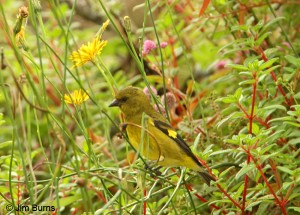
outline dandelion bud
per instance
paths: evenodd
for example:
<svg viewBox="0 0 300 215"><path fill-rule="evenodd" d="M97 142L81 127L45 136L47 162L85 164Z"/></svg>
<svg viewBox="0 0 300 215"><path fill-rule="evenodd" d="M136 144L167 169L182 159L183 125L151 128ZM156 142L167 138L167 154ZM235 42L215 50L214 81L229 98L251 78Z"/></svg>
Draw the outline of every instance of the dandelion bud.
<svg viewBox="0 0 300 215"><path fill-rule="evenodd" d="M23 19L27 18L29 14L28 9L27 7L23 6L19 8L19 12L17 16L17 20L13 29L13 31L15 35L19 33L21 31L23 22Z"/></svg>
<svg viewBox="0 0 300 215"><path fill-rule="evenodd" d="M14 35L16 35L20 32L22 28L23 20L22 18L18 16L17 20L13 28Z"/></svg>
<svg viewBox="0 0 300 215"><path fill-rule="evenodd" d="M4 70L7 66L4 54L4 51L2 47L0 51L1 55L1 59L0 66L1 70Z"/></svg>
<svg viewBox="0 0 300 215"><path fill-rule="evenodd" d="M25 6L23 6L19 8L19 14L18 14L22 19L23 17L23 19L28 17L29 13L28 8Z"/></svg>
<svg viewBox="0 0 300 215"><path fill-rule="evenodd" d="M131 31L131 20L129 16L125 16L124 19L124 26L127 33L130 33Z"/></svg>
<svg viewBox="0 0 300 215"><path fill-rule="evenodd" d="M104 31L105 31L108 26L110 22L110 20L106 20L102 25L98 32L97 32L96 36L100 37L99 38L100 41L102 36L102 35Z"/></svg>

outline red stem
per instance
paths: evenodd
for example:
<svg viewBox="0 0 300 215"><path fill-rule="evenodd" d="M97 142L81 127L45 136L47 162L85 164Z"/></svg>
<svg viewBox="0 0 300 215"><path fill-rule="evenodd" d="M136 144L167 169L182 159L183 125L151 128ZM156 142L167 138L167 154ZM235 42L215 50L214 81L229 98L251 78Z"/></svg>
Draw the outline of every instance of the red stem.
<svg viewBox="0 0 300 215"><path fill-rule="evenodd" d="M18 178L17 188L18 186L17 191L17 199L18 197L17 201L17 205L21 204L20 203L20 194L21 196L20 191L20 181L19 183L20 179L20 175L18 173L17 180Z"/></svg>
<svg viewBox="0 0 300 215"><path fill-rule="evenodd" d="M245 209L246 200L247 190L249 178L247 174L246 173L244 180L244 188L243 193L242 208L242 214L244 215L246 214ZM247 159L247 164L251 163L250 162L250 157L248 154Z"/></svg>
<svg viewBox="0 0 300 215"><path fill-rule="evenodd" d="M207 200L198 194L196 192L194 195L201 201L205 203L206 201L207 203ZM214 204L210 204L209 206L217 210L218 210L222 209ZM185 184L188 190L192 192L193 191L193 187L192 189L191 185L187 184ZM223 214L227 214L227 213L224 209L222 212Z"/></svg>
<svg viewBox="0 0 300 215"><path fill-rule="evenodd" d="M279 84L277 84L277 86L279 90L283 96L285 100L289 107L293 105L293 103L294 97L293 99L292 95L290 99L288 99L286 94L281 85ZM259 51L261 54L262 59L266 62L268 61L268 59L265 54L262 48L260 47L259 46ZM273 82L277 82L277 79L275 74L273 70L271 73L272 79L275 81Z"/></svg>
<svg viewBox="0 0 300 215"><path fill-rule="evenodd" d="M218 183L217 186L224 195L237 207L242 210L242 206L237 202L233 199L232 198Z"/></svg>
<svg viewBox="0 0 300 215"><path fill-rule="evenodd" d="M268 130L270 127L270 126L267 121L268 120L264 120L258 117L254 117L254 119L262 125L266 127Z"/></svg>
<svg viewBox="0 0 300 215"><path fill-rule="evenodd" d="M201 201L205 203L206 201L207 203L207 200L198 194L196 193L193 195L195 196ZM185 186L186 186L188 190L192 192L193 190L192 186L188 184L185 184ZM218 210L220 209L222 209L214 204L210 204L209 206L213 208ZM223 214L227 214L227 213L224 209L222 212ZM175 172L177 171L173 168L170 169L174 172ZM178 174L177 176L179 177Z"/></svg>
<svg viewBox="0 0 300 215"><path fill-rule="evenodd" d="M239 102L237 104L241 111L245 114L246 118L249 118L249 116L247 112Z"/></svg>
<svg viewBox="0 0 300 215"><path fill-rule="evenodd" d="M288 215L287 214L285 207L284 207L286 203L287 202L283 200L283 201L280 200L274 191L272 187L269 183L268 180L264 174L264 173L260 164L258 164L258 163L254 158L249 150L246 150L244 149L248 155L249 157L250 155L250 159L252 159L256 166L256 167L259 171L264 181L269 189L269 190L273 196L274 196L275 200L281 209L281 210L284 215Z"/></svg>
<svg viewBox="0 0 300 215"><path fill-rule="evenodd" d="M146 201L144 201L143 206L143 214L146 215L147 204ZM147 196L147 192L145 188L144 190L144 196L145 198Z"/></svg>
<svg viewBox="0 0 300 215"><path fill-rule="evenodd" d="M276 169L276 165L275 160L274 162L271 158L269 161L269 162L271 169L275 177L276 181L276 183L279 191L281 188L281 181L280 176L277 170ZM283 200L282 191L281 193L281 197Z"/></svg>

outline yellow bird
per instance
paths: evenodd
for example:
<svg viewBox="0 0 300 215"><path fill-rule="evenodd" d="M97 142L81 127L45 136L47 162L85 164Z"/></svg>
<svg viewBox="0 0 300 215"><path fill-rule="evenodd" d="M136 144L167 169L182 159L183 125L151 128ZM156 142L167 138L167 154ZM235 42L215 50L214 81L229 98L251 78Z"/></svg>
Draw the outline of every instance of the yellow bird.
<svg viewBox="0 0 300 215"><path fill-rule="evenodd" d="M171 127L166 118L156 111L151 104L148 98L143 91L135 87L127 87L116 93L114 101L108 106L111 107L118 106L124 114L126 130L128 137L133 147L145 157L150 160L156 161L159 165L167 167L174 167L183 166L198 171L206 183L209 185L211 180L215 181L215 178L205 171L202 165L181 136Z"/></svg>

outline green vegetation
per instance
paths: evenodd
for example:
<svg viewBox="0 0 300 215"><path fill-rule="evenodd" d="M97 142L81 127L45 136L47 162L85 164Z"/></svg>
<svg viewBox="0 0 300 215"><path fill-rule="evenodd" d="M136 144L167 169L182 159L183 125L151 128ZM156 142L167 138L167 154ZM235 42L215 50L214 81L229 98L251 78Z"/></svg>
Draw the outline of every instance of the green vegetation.
<svg viewBox="0 0 300 215"><path fill-rule="evenodd" d="M82 1L37 1L11 1L0 4L0 173L0 214L213 214L300 214L300 102L299 84L300 72L299 43L300 6L298 1L271 0L231 1L220 0L152 1L138 2L134 7L123 2L94 0L87 4ZM122 128L123 117L117 108L108 108L116 91L130 85L146 90L152 102L190 146L192 150L209 172L216 176L217 181L207 186L195 171L183 168L159 168L161 176L144 166L150 163L133 150ZM169 95L176 99L170 104Z"/></svg>

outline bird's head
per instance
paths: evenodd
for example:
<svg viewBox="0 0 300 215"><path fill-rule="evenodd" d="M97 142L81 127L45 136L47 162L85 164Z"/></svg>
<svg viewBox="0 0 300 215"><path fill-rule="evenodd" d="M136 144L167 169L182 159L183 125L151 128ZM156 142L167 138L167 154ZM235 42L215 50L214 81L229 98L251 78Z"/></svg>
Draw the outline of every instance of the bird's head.
<svg viewBox="0 0 300 215"><path fill-rule="evenodd" d="M115 98L115 99L109 106L109 107L113 107L118 106L121 110L125 115L125 116L129 116L135 114L139 114L143 112L148 109L151 105L148 98L144 93L143 91L138 88L129 86L131 87L127 87L120 91L116 93Z"/></svg>

